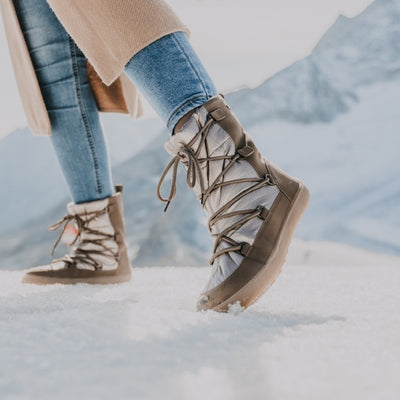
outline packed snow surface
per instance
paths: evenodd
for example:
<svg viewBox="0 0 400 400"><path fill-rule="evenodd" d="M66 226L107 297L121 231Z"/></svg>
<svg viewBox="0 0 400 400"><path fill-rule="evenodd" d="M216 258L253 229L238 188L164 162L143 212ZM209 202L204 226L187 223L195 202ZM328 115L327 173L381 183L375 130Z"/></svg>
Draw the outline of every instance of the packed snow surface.
<svg viewBox="0 0 400 400"><path fill-rule="evenodd" d="M237 399L318 400L397 399L400 389L398 374L400 367L400 263L399 259L359 251L342 245L308 243L296 243L290 252L289 261L277 282L259 302L243 313L219 314L211 311L200 313L195 311L196 298L209 274L209 268L171 267L135 268L132 283L112 286L35 286L20 284L22 272L0 271L0 399L205 399L214 400Z"/></svg>

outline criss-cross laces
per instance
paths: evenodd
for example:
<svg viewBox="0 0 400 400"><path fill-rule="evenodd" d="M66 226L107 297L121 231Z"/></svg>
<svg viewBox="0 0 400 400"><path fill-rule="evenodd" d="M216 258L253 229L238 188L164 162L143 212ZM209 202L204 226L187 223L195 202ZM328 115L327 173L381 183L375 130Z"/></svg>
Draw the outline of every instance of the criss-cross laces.
<svg viewBox="0 0 400 400"><path fill-rule="evenodd" d="M53 247L51 255L53 256L55 250L62 238L68 225L72 222L76 223L77 232L73 240L68 246L73 246L81 237L84 231L84 239L81 239L78 246L74 248L72 254L68 254L59 259L53 260L53 263L63 261L68 267L73 266L78 267L79 262L90 266L97 270L103 267L93 258L97 255L104 257L108 257L116 261L119 259L119 251L116 252L106 246L104 242L110 240L116 240L116 235L103 232L90 228L90 222L102 215L108 213L108 206L101 210L73 215L69 214L59 221L49 227L49 231L53 231L57 230L64 224L60 234Z"/></svg>
<svg viewBox="0 0 400 400"><path fill-rule="evenodd" d="M261 178L246 178L224 181L224 177L237 160L249 157L255 150L251 147L246 145L240 149L233 155L210 156L207 141L211 126L216 122L209 113L203 126L196 118L199 129L197 133L188 143L183 145L176 155L168 164L161 176L157 188L157 195L160 200L167 203L164 212L176 195L177 170L180 160L184 165L187 173L186 180L188 187L194 188L198 180L201 194L200 199L203 208L213 191L220 189L228 185L247 183L255 184L240 192L211 215L208 222L208 228L215 240L212 257L209 261L212 265L217 257L230 252L238 252L246 257L251 247L248 243L235 241L229 236L249 221L259 217L264 220L268 211L263 206L259 206L254 209L248 209L229 212L225 212L242 198L264 186L274 184L269 174ZM201 167L206 164L205 176L210 177L209 169L211 162L223 160L227 163L213 182L206 187ZM212 233L213 226L220 220L238 216L244 216L217 234ZM172 178L170 192L167 198L161 195L161 188L167 175L172 168ZM217 249L222 242L228 243L228 247L218 250ZM204 145L206 157L198 157ZM193 149L194 144L200 139L197 149Z"/></svg>

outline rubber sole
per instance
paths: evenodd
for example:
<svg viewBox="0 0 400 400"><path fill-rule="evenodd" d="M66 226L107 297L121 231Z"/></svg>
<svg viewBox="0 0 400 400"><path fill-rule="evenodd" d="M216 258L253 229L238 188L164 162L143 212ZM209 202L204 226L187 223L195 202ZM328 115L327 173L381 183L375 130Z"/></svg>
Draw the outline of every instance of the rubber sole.
<svg viewBox="0 0 400 400"><path fill-rule="evenodd" d="M275 281L279 275L285 261L291 239L298 224L309 202L310 195L308 189L301 183L300 187L293 201L292 206L285 220L282 225L278 238L277 243L271 254L266 265L250 281L231 297L211 309L220 312L228 312L231 306L238 304L244 309L247 308L261 297Z"/></svg>
<svg viewBox="0 0 400 400"><path fill-rule="evenodd" d="M52 277L48 277L37 275L27 273L22 279L22 283L27 284L43 285L60 284L66 284L71 285L84 283L89 284L97 284L102 285L111 284L115 284L127 282L131 280L131 274L117 275L113 275L82 278L68 278Z"/></svg>

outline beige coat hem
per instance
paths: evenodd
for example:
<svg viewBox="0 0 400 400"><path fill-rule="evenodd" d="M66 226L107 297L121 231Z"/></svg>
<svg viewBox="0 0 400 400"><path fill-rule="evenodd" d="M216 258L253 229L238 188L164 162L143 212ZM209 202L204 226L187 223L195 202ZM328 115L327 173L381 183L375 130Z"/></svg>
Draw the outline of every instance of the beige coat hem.
<svg viewBox="0 0 400 400"><path fill-rule="evenodd" d="M142 116L142 106L138 91L123 71L126 64L135 54L154 41L173 32L182 31L189 35L189 31L164 0L46 0L49 4L65 28L88 59L88 77L99 111L106 112L126 113L135 118ZM34 135L51 135L51 124L34 68L15 10L12 0L0 0L0 7L17 84L29 127Z"/></svg>
<svg viewBox="0 0 400 400"><path fill-rule="evenodd" d="M68 0L46 0L49 4L60 21L94 68L101 79L106 85L110 85L116 78L120 76L126 64L135 54L154 41L172 32L183 31L189 35L189 31L167 3L163 0Z"/></svg>

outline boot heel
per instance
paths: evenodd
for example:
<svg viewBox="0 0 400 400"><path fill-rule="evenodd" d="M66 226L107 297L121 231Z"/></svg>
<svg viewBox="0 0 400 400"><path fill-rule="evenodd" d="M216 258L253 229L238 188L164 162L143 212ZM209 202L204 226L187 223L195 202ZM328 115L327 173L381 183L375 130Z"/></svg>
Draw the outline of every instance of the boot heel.
<svg viewBox="0 0 400 400"><path fill-rule="evenodd" d="M305 185L300 182L299 188L292 202L291 208L284 223L283 222L278 241L267 262L257 275L250 281L239 291L235 295L218 305L212 308L214 311L223 312L227 312L232 305L239 303L241 307L246 308L256 302L269 288L275 282L282 270L282 267L285 262L291 240L297 226L309 203L310 195L309 191Z"/></svg>

